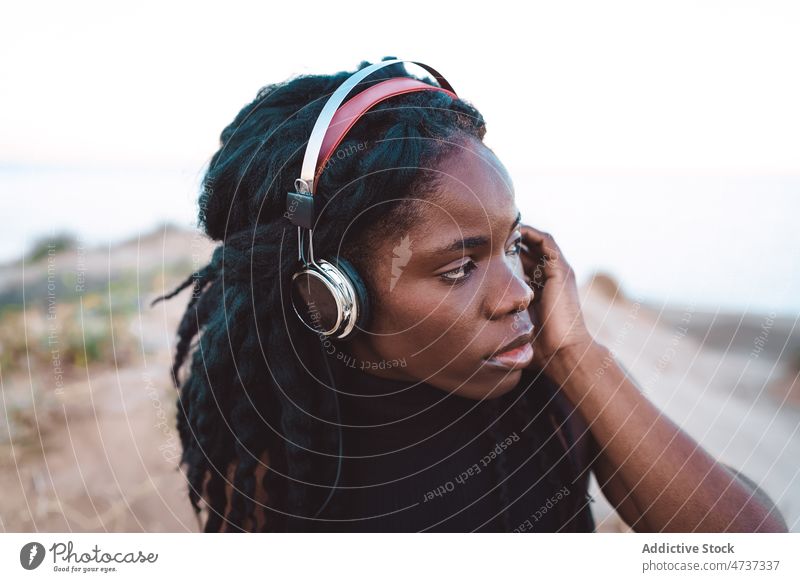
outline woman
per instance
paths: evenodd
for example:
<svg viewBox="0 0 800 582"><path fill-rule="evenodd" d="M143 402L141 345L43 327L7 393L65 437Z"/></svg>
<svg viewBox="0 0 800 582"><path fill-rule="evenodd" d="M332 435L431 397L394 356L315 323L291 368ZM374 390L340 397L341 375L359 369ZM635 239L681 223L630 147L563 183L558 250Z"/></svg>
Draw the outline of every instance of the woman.
<svg viewBox="0 0 800 582"><path fill-rule="evenodd" d="M325 100L351 73L305 76L264 87L221 134L221 146L211 159L200 200L200 223L211 238L221 242L210 263L165 298L193 284L193 294L179 328L172 378L180 389L178 423L191 501L196 512L206 509L205 531L594 531L587 486L591 470L625 521L638 531L786 531L771 501L750 481L714 460L654 408L584 326L573 273L551 236L521 222L508 172L482 140L487 126L472 104L441 91L424 91L395 96L375 106L354 124L318 179L317 190L324 207L314 229L314 254L350 265L363 277L371 308L367 326L341 342L321 337L299 322L288 299L291 275L297 270L297 236L283 209L308 137ZM370 77L375 81L409 74L399 65L390 65ZM185 379L178 373L191 350L192 356Z"/></svg>

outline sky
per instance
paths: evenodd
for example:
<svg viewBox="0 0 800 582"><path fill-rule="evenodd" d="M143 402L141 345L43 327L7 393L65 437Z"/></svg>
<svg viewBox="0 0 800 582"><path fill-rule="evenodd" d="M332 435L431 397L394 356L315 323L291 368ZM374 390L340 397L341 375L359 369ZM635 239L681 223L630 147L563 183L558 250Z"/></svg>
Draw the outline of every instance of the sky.
<svg viewBox="0 0 800 582"><path fill-rule="evenodd" d="M301 74L355 69L362 60L377 61L386 56L423 61L436 67L487 119L487 141L513 175L523 219L554 233L580 274L602 267L619 275L631 289L654 297L668 293L664 284L678 282L674 297L682 301L695 294L698 277L713 276L717 282L703 292L705 301L727 305L800 310L800 275L790 256L800 248L800 236L791 219L800 214L800 34L800 3L761 1L742 2L403 2L402 8L377 3L319 2L292 3L34 2L6 5L0 25L0 150L0 261L18 257L33 239L51 230L72 230L92 243L124 238L149 229L164 219L193 225L199 175L218 144L220 131L263 85ZM744 262L758 275L740 296L726 292ZM699 251L705 265L674 261ZM664 264L681 272L665 275Z"/></svg>

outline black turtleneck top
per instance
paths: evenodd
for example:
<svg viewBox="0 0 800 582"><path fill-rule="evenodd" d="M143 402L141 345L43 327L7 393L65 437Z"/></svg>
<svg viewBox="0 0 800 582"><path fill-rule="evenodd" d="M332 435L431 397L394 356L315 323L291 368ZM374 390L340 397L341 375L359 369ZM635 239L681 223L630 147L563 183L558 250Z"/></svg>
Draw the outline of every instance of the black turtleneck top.
<svg viewBox="0 0 800 582"><path fill-rule="evenodd" d="M441 532L518 532L595 531L587 490L593 442L578 414L553 382L542 373L525 370L517 387L495 399L476 400L452 394L428 384L384 379L356 368L343 368L344 382L337 386L342 428L343 457L339 485L313 529L319 531L402 532L436 531Z"/></svg>

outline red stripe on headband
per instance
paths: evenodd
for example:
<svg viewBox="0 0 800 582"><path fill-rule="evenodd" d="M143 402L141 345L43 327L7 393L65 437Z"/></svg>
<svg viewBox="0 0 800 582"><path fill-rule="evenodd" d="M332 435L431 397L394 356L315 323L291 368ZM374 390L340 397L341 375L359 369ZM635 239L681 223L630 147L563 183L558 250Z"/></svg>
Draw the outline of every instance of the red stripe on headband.
<svg viewBox="0 0 800 582"><path fill-rule="evenodd" d="M445 92L455 99L459 99L455 93L444 88L431 85L410 77L395 77L376 84L364 90L347 101L336 111L326 132L317 162L317 170L314 181L315 185L318 178L328 161L347 133L360 117L373 106L382 101L396 95L426 90L432 90Z"/></svg>

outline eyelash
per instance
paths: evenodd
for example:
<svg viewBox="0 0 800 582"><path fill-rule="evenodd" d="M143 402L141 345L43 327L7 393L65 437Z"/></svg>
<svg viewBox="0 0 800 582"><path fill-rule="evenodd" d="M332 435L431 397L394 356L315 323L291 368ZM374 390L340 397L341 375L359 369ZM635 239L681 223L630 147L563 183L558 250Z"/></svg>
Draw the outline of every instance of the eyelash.
<svg viewBox="0 0 800 582"><path fill-rule="evenodd" d="M471 272L475 270L477 266L471 259L469 262L464 264L457 268L439 275L445 282L454 286L462 283L469 278ZM514 241L514 249L513 254L518 255L520 254L521 250L522 237L520 237ZM462 276L455 278L448 277L447 275L456 274L460 273L462 270L466 270Z"/></svg>

